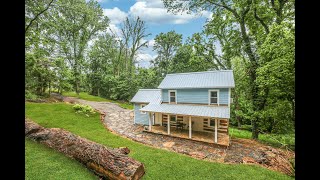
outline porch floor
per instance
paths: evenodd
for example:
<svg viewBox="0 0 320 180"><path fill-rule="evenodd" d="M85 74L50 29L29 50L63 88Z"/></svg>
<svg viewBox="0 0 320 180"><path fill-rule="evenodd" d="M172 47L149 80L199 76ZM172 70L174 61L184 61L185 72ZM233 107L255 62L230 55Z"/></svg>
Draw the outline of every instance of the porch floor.
<svg viewBox="0 0 320 180"><path fill-rule="evenodd" d="M174 127L170 127L170 136L176 137L193 140L210 143L213 144L217 144L225 146L229 146L229 135L225 133L218 133L218 142L216 143L214 143L214 133L210 132L204 132L196 131L192 131L192 138L190 139L189 136L189 130L182 129L184 130L177 129ZM161 126L152 126L152 130L151 131L147 130L147 132L150 132L158 134L168 135L167 131L167 127Z"/></svg>

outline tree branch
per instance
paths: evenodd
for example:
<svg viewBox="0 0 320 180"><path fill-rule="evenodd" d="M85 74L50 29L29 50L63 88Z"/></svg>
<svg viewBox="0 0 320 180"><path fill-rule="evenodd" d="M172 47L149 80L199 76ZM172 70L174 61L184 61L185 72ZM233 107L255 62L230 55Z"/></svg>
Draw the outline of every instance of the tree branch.
<svg viewBox="0 0 320 180"><path fill-rule="evenodd" d="M239 14L235 11L237 10L235 10L230 7L226 5L224 1L222 1L222 4L220 4L216 3L211 0L209 1L212 5L213 4L220 7L224 8L232 13L233 13L233 14L236 18L240 18Z"/></svg>
<svg viewBox="0 0 320 180"><path fill-rule="evenodd" d="M264 28L267 34L269 34L269 28L268 27L260 17L258 17L257 12L255 7L254 10L254 15L255 19L259 21Z"/></svg>
<svg viewBox="0 0 320 180"><path fill-rule="evenodd" d="M30 22L25 29L25 34L26 34L30 26L32 25L33 21L34 21L42 14L49 9L50 5L52 4L54 0L51 0L47 7L35 16Z"/></svg>

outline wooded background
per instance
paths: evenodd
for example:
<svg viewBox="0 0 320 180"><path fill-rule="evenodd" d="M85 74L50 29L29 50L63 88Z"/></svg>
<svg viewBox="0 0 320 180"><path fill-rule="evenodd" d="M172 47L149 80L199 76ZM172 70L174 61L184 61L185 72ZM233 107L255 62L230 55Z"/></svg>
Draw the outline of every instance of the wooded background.
<svg viewBox="0 0 320 180"><path fill-rule="evenodd" d="M169 12L176 13L187 11L195 13L205 10L212 12L212 18L208 20L202 32L194 34L183 43L182 34L172 31L156 35L154 49L157 53L157 57L151 61L151 68L138 68L136 56L139 51L147 46L148 42L142 40L150 35L144 21L138 17L129 17L121 24L121 34L107 33L109 25L109 18L103 15L103 10L96 1L74 0L51 0L35 1L27 0L25 6L25 49L26 53L25 62L25 91L26 99L32 99L46 96L53 91L61 93L66 91L85 92L108 99L129 101L139 88L156 88L165 76L169 73L191 72L213 70L230 69L234 71L235 82L236 86L232 93L233 98L231 124L240 127L248 127L252 132L252 138L257 139L260 132L284 134L289 133L294 133L295 123L295 12L294 0L214 0L184 1L162 0L165 6ZM216 52L215 41L221 45L221 53Z"/></svg>

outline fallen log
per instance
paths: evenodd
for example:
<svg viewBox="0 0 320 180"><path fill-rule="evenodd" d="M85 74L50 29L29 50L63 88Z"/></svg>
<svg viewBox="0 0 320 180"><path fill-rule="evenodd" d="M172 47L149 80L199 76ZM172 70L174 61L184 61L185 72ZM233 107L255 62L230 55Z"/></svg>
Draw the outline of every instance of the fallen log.
<svg viewBox="0 0 320 180"><path fill-rule="evenodd" d="M108 179L135 180L140 179L144 174L144 166L142 163L135 160L126 155L131 151L125 147L117 149L109 148L78 136L62 129L56 128L45 128L29 120L25 120L25 136L48 146L58 151L63 153L68 156L73 158L80 162L90 169L95 173L100 176Z"/></svg>

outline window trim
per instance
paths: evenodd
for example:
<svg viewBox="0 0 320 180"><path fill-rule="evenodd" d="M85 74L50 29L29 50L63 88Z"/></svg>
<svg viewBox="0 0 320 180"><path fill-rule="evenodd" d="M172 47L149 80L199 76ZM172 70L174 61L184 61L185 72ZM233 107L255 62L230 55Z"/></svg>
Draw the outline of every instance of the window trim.
<svg viewBox="0 0 320 180"><path fill-rule="evenodd" d="M219 91L221 90L217 89L209 89L208 92L208 105L218 105L219 107ZM211 92L217 92L217 103L211 103Z"/></svg>
<svg viewBox="0 0 320 180"><path fill-rule="evenodd" d="M146 106L146 104L140 104L140 109L144 107L141 106ZM146 114L146 111L140 111L140 114Z"/></svg>
<svg viewBox="0 0 320 180"><path fill-rule="evenodd" d="M177 104L177 90L168 90L168 97L169 99L168 100L169 104L173 103L172 101L171 103L170 92L175 92L175 104Z"/></svg>

